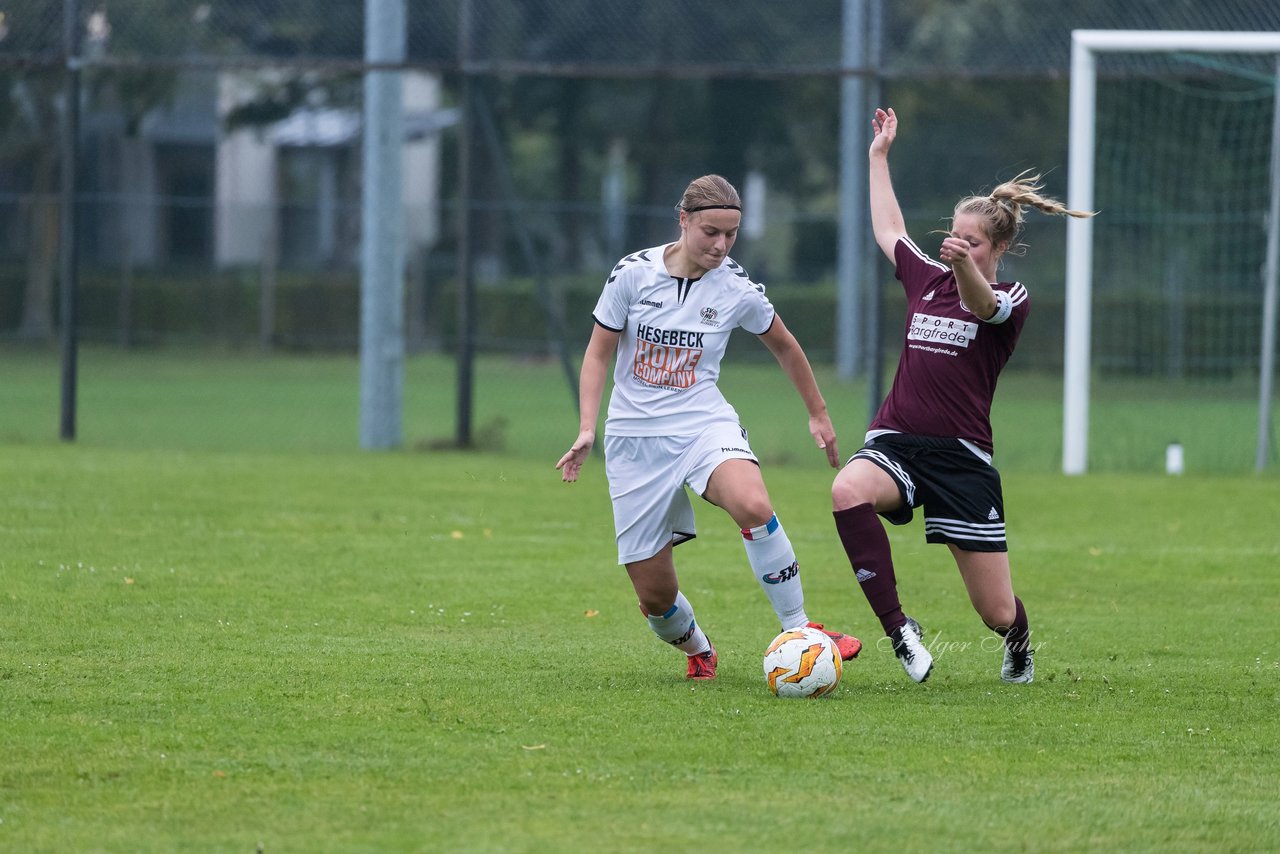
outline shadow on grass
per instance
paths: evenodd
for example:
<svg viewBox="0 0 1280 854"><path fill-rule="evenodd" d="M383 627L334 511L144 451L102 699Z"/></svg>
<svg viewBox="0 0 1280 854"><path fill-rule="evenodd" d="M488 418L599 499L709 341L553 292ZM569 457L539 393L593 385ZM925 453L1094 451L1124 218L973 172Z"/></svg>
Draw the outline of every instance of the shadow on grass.
<svg viewBox="0 0 1280 854"><path fill-rule="evenodd" d="M476 429L469 444L461 444L456 437L447 438L421 439L414 443L413 450L419 452L457 451L472 452L498 452L506 449L508 419L500 415L487 421Z"/></svg>

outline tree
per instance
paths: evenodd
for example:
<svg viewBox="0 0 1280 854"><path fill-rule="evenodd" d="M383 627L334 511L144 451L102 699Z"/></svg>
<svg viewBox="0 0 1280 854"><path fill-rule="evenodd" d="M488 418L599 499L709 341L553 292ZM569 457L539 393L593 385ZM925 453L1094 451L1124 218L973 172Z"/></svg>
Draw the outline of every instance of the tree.
<svg viewBox="0 0 1280 854"><path fill-rule="evenodd" d="M60 152L57 145L66 108L63 70L50 64L36 70L8 71L0 75L0 155L10 160L30 164L30 181L23 189L30 231L22 314L17 336L29 340L48 340L53 334L53 289L59 241L59 212L56 198L60 182ZM163 44L172 50L174 32L185 32L190 40L199 35L189 24L190 5L174 0L157 0L143 9L125 5L114 21L101 8L84 14L82 55L90 61L110 55L121 57L153 51ZM136 134L145 114L171 99L178 76L175 71L121 67L86 72L83 93L87 105L109 101L122 115L127 134ZM4 13L5 39L13 51L45 54L62 48L60 10L46 0L11 0ZM126 34L127 38L114 39L115 32Z"/></svg>

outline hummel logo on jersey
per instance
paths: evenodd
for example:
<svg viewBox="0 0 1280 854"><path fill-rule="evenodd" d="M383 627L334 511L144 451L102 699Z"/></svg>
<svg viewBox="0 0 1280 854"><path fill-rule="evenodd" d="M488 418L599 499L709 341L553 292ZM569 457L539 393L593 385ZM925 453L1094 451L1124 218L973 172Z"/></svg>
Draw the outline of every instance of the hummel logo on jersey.
<svg viewBox="0 0 1280 854"><path fill-rule="evenodd" d="M988 520L999 520L999 515L996 509L992 507L989 512L988 516Z"/></svg>
<svg viewBox="0 0 1280 854"><path fill-rule="evenodd" d="M659 301L654 301L646 299L643 299L639 301L640 304L659 309L663 308L663 303Z"/></svg>
<svg viewBox="0 0 1280 854"><path fill-rule="evenodd" d="M860 567L856 572L856 578L859 583L864 583L876 577L877 573Z"/></svg>
<svg viewBox="0 0 1280 854"><path fill-rule="evenodd" d="M922 300L927 301L932 300L935 295L935 291L931 290L930 292L922 297Z"/></svg>

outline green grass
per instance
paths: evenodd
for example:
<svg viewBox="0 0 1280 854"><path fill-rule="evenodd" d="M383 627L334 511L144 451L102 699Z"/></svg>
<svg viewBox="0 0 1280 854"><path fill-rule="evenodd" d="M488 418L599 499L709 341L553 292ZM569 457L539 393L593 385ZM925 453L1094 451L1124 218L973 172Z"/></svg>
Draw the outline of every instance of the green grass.
<svg viewBox="0 0 1280 854"><path fill-rule="evenodd" d="M576 428L555 367L484 360L476 414L502 448L488 452L356 451L355 360L192 354L85 354L78 442L56 442L56 359L13 351L0 374L0 564L0 851L340 851L977 850L1275 850L1280 844L1274 789L1280 762L1280 585L1274 476L1056 475L1048 455L1005 472L1014 573L1040 647L1036 684L1009 687L996 678L1000 656L971 610L945 549L924 546L920 523L891 531L905 603L928 628L938 663L928 684L913 686L884 649L834 536L826 500L829 480L789 404L784 418L769 419L770 402L730 389L766 450L769 490L801 558L811 615L868 641L834 697L814 702L779 702L765 691L759 656L777 628L723 513L699 505L700 538L677 551L684 587L723 658L714 684L687 684L679 657L650 636L614 554L607 494L598 459L577 485L561 484L551 465ZM452 433L451 378L442 359L411 364L405 439L415 447ZM1008 409L1001 416L1019 427L1049 418Z"/></svg>
<svg viewBox="0 0 1280 854"><path fill-rule="evenodd" d="M92 347L79 358L77 441L97 447L244 451L347 452L358 446L359 364L354 356L259 355L216 351L127 352ZM1099 378L1094 381L1091 405L1090 471L1162 473L1165 447L1171 440L1183 443L1189 474L1245 474L1253 471L1258 421L1257 383L1252 377L1212 383ZM529 458L556 459L577 432L572 392L557 362L543 359L512 359L487 356L476 361L472 437L481 448ZM826 461L811 445L798 397L762 347L750 348L745 349L767 361L727 364L720 383L751 433L753 446L767 463L822 468ZM1001 472L1061 472L1062 388L1060 377L1010 371L1002 380L992 417ZM27 444L57 441L60 409L58 353L0 346L0 443ZM404 391L405 447L423 451L456 438L456 367L449 357L428 354L409 360ZM867 395L864 383L837 380L829 365L815 365L845 454L858 449L867 420Z"/></svg>

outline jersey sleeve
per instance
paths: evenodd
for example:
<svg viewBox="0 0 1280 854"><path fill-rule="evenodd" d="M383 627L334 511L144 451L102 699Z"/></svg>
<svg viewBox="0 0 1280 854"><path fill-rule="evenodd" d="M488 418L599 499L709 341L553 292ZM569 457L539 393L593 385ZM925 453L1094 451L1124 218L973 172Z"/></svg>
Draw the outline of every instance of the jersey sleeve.
<svg viewBox="0 0 1280 854"><path fill-rule="evenodd" d="M736 321L738 326L755 335L764 335L771 327L777 313L765 293L766 289L764 285L751 280L747 271L730 257L725 263L723 270L732 276L732 281L741 289L736 314Z"/></svg>
<svg viewBox="0 0 1280 854"><path fill-rule="evenodd" d="M756 335L763 335L770 329L776 316L776 311L765 293L765 285L749 281L746 282L747 288L742 299L742 310L739 321L739 326L749 332Z"/></svg>
<svg viewBox="0 0 1280 854"><path fill-rule="evenodd" d="M928 285L940 274L950 273L950 268L926 255L910 238L904 235L895 246L895 256L896 276L902 283L909 299L920 296Z"/></svg>
<svg viewBox="0 0 1280 854"><path fill-rule="evenodd" d="M615 267L606 282L592 314L596 323L614 332L620 332L625 329L631 306L635 297L634 276L635 267L627 265L625 261Z"/></svg>

